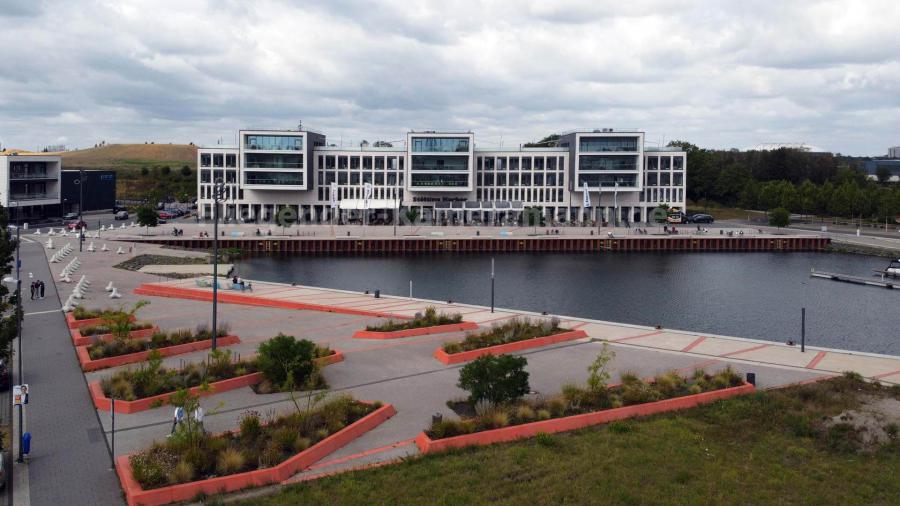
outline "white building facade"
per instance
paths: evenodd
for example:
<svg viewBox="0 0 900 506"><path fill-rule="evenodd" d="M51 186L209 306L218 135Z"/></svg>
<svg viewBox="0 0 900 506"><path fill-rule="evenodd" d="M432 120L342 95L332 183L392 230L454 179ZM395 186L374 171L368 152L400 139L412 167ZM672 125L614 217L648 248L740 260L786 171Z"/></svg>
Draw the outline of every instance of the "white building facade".
<svg viewBox="0 0 900 506"><path fill-rule="evenodd" d="M0 205L10 209L10 216L14 221L17 217L23 221L56 216L59 208L61 188L61 157L24 154L0 154Z"/></svg>
<svg viewBox="0 0 900 506"><path fill-rule="evenodd" d="M288 211L303 223L361 222L363 213L368 224L386 222L396 215L435 224L510 224L519 220L526 208L541 213L546 224L569 223L647 223L652 209L664 204L684 211L687 162L685 152L677 148L646 148L643 132L600 129L562 133L555 147L525 148L478 148L473 132L412 131L406 134L405 146L344 148L327 145L325 135L309 131L240 130L238 147L219 146L198 148L198 213L202 219L212 219L214 182L221 182L220 217L230 221L271 221L280 212Z"/></svg>

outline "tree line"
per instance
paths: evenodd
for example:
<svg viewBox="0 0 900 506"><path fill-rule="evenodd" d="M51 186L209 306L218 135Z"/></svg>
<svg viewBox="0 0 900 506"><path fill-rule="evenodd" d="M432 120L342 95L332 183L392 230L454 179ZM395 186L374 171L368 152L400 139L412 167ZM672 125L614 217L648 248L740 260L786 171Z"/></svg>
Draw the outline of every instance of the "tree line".
<svg viewBox="0 0 900 506"><path fill-rule="evenodd" d="M829 153L813 153L787 148L765 151L724 151L703 149L685 141L674 141L668 144L686 150L688 168L687 196L691 201L716 203L724 206L767 211L781 207L793 213L868 219L879 221L892 220L900 214L900 186L869 179L856 160Z"/></svg>

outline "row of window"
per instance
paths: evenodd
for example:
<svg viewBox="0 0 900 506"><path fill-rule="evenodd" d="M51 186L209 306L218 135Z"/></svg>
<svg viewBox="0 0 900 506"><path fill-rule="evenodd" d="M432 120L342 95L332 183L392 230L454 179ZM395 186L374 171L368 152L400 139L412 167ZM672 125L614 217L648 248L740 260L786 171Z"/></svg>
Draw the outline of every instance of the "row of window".
<svg viewBox="0 0 900 506"><path fill-rule="evenodd" d="M655 173L657 172L651 172L646 174L646 186L684 186L684 172L679 172L673 173L667 172Z"/></svg>
<svg viewBox="0 0 900 506"><path fill-rule="evenodd" d="M639 141L639 137L581 137L579 144L579 152L635 152L639 151L638 145Z"/></svg>
<svg viewBox="0 0 900 506"><path fill-rule="evenodd" d="M659 203L674 202L682 202L684 198L684 188L647 188L640 193L639 200L641 202Z"/></svg>
<svg viewBox="0 0 900 506"><path fill-rule="evenodd" d="M386 185L391 186L403 185L404 180L403 173L399 173L391 172L386 174L383 172L354 172L318 171L318 181L320 185L329 185L333 182L343 185L349 184L354 185L359 185L365 183L371 183L377 186L382 186Z"/></svg>
<svg viewBox="0 0 900 506"><path fill-rule="evenodd" d="M342 170L351 170L358 169L371 170L369 169L395 171L404 169L404 157L392 156L350 156L318 155L318 169L324 168L331 170L337 169Z"/></svg>
<svg viewBox="0 0 900 506"><path fill-rule="evenodd" d="M250 150L268 150L291 151L301 151L303 148L303 138L299 136L267 135L246 135L244 147Z"/></svg>
<svg viewBox="0 0 900 506"><path fill-rule="evenodd" d="M200 167L220 167L237 168L237 156L234 154L225 154L217 153L213 154L207 153L201 153L200 158Z"/></svg>
<svg viewBox="0 0 900 506"><path fill-rule="evenodd" d="M434 156L412 155L411 171L457 171L468 172L468 157L450 156Z"/></svg>
<svg viewBox="0 0 900 506"><path fill-rule="evenodd" d="M403 190L399 188L374 187L371 199L398 199L402 200L403 196ZM338 200L347 199L364 199L363 187L338 187ZM322 202L326 202L330 203L330 188L321 186L318 190L318 200Z"/></svg>
<svg viewBox="0 0 900 506"><path fill-rule="evenodd" d="M469 138L449 138L421 137L413 137L411 140L411 151L416 152L446 152L467 153L469 150Z"/></svg>
<svg viewBox="0 0 900 506"><path fill-rule="evenodd" d="M211 183L220 179L226 183L237 183L237 170L218 170L214 171L207 169L202 169L199 171L200 179L200 183Z"/></svg>
<svg viewBox="0 0 900 506"><path fill-rule="evenodd" d="M505 170L516 171L520 170L527 171L555 170L564 167L564 157L551 156L546 158L537 156L533 157L520 157L516 156L506 157L484 157L480 156L476 158L476 170L483 170L487 171L496 170Z"/></svg>
<svg viewBox="0 0 900 506"><path fill-rule="evenodd" d="M520 200L526 202L553 202L562 203L564 194L563 189L559 188L555 189L533 188L480 188L476 190L476 200Z"/></svg>
<svg viewBox="0 0 900 506"><path fill-rule="evenodd" d="M581 155L579 158L579 171L634 171L638 170L638 156L623 156Z"/></svg>
<svg viewBox="0 0 900 506"><path fill-rule="evenodd" d="M668 170L672 169L677 170L684 170L684 158L680 156L671 157L667 156L657 157L659 156L648 156L646 159L646 170Z"/></svg>
<svg viewBox="0 0 900 506"><path fill-rule="evenodd" d="M617 185L624 188L637 187L637 174L608 174L586 173L580 173L578 178L577 187L582 188L586 183L590 189L601 187L608 188L613 188Z"/></svg>
<svg viewBox="0 0 900 506"><path fill-rule="evenodd" d="M480 186L563 186L563 172L537 173L501 173L485 172L476 174L476 180Z"/></svg>

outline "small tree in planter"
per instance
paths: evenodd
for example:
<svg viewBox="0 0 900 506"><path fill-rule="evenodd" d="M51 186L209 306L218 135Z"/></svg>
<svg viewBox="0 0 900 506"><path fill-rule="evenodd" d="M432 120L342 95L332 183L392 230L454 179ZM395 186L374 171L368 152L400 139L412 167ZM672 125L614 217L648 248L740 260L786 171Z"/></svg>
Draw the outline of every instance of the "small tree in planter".
<svg viewBox="0 0 900 506"><path fill-rule="evenodd" d="M511 355L485 355L469 363L461 369L457 386L469 392L469 400L473 405L483 400L495 404L501 404L518 399L530 391L530 387L528 382L529 374L525 369L527 358Z"/></svg>
<svg viewBox="0 0 900 506"><path fill-rule="evenodd" d="M151 303L145 300L140 300L134 304L130 310L126 310L124 304L118 311L104 311L100 317L102 322L109 330L116 340L123 341L128 338L133 326L132 318L139 309Z"/></svg>
<svg viewBox="0 0 900 506"><path fill-rule="evenodd" d="M770 211L769 216L769 225L774 226L780 228L789 226L790 220L790 215L788 210L784 208L779 207Z"/></svg>
<svg viewBox="0 0 900 506"><path fill-rule="evenodd" d="M268 381L280 388L291 387L308 384L310 378L316 375L317 369L314 359L316 358L316 344L306 339L298 340L293 337L279 333L277 336L259 345L258 367Z"/></svg>

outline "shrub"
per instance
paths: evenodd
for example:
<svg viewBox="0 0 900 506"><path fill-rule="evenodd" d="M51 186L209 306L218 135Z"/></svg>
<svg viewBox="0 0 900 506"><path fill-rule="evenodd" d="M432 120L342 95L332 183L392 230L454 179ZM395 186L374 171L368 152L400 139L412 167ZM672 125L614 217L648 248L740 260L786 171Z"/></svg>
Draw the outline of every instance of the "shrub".
<svg viewBox="0 0 900 506"><path fill-rule="evenodd" d="M180 461L175 466L169 477L169 484L176 484L189 482L193 480L195 472L192 464L186 461Z"/></svg>
<svg viewBox="0 0 900 506"><path fill-rule="evenodd" d="M514 342L556 334L567 330L558 327L558 320L550 320L550 323L533 323L527 318L515 318L502 325L494 324L490 330L468 334L462 342L444 344L443 348L446 353L454 353Z"/></svg>
<svg viewBox="0 0 900 506"><path fill-rule="evenodd" d="M229 448L219 453L216 466L217 471L223 475L232 474L241 470L245 464L245 456L238 450L233 448Z"/></svg>
<svg viewBox="0 0 900 506"><path fill-rule="evenodd" d="M462 315L458 313L451 314L439 313L435 308L430 306L426 309L424 313L416 313L411 320L397 322L390 319L385 323L378 325L367 326L366 329L370 331L386 332L427 327L460 323L462 320Z"/></svg>
<svg viewBox="0 0 900 506"><path fill-rule="evenodd" d="M178 455L160 445L153 445L148 451L133 455L129 459L135 479L143 485L151 487L157 487L167 483L169 475L173 472L178 460Z"/></svg>
<svg viewBox="0 0 900 506"><path fill-rule="evenodd" d="M246 411L240 419L240 437L246 441L252 442L262 433L262 427L258 413L254 411Z"/></svg>
<svg viewBox="0 0 900 506"><path fill-rule="evenodd" d="M529 375L525 368L527 361L524 357L509 355L494 356L485 355L469 363L461 369L457 386L470 393L469 400L474 403L484 400L497 404L515 400L528 393L530 389L528 381Z"/></svg>
<svg viewBox="0 0 900 506"><path fill-rule="evenodd" d="M530 406L522 404L516 407L515 414L516 419L522 422L527 422L532 421L535 417L535 412Z"/></svg>
<svg viewBox="0 0 900 506"><path fill-rule="evenodd" d="M259 355L257 361L258 367L265 377L274 384L283 387L291 373L294 385L305 385L316 371L316 367L313 361L316 355L316 345L308 340L297 340L293 337L279 333L277 336L259 345Z"/></svg>

